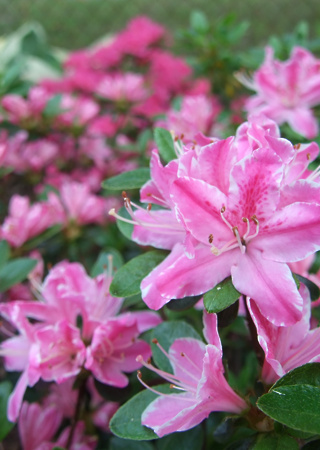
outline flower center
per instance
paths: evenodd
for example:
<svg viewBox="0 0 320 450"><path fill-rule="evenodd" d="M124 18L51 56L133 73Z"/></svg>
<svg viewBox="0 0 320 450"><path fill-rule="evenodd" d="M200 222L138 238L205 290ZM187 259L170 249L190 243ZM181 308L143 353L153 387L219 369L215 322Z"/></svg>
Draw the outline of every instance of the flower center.
<svg viewBox="0 0 320 450"><path fill-rule="evenodd" d="M242 237L237 226L232 226L224 216L226 210L225 206L222 206L220 213L222 219L227 226L232 232L233 238L225 244L220 248L215 247L217 246L212 245L210 249L212 253L216 256L218 256L223 253L232 249L239 247L242 254L245 253L248 242L257 236L259 232L259 222L256 216L254 215L249 219L245 217L242 218L242 220L246 225L246 230ZM253 234L251 231L250 220L254 223L256 228ZM210 234L208 239L210 244L212 244L214 239L214 235Z"/></svg>

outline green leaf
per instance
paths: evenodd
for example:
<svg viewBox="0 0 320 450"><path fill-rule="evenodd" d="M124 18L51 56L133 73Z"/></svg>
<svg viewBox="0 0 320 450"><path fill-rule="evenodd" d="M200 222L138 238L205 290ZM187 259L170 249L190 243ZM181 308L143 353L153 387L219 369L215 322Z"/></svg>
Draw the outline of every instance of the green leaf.
<svg viewBox="0 0 320 450"><path fill-rule="evenodd" d="M0 269L0 292L4 292L12 286L24 280L32 269L36 266L37 260L29 258L17 258L17 259L9 261L5 266Z"/></svg>
<svg viewBox="0 0 320 450"><path fill-rule="evenodd" d="M150 251L134 258L119 269L116 273L110 286L110 294L116 297L128 297L140 293L140 285L142 280L158 265L164 260L167 254L161 251Z"/></svg>
<svg viewBox="0 0 320 450"><path fill-rule="evenodd" d="M157 441L156 445L158 450L168 450L177 449L190 450L201 449L203 446L203 439L204 441L203 431L201 426L198 426L190 430L183 432L179 432L168 435Z"/></svg>
<svg viewBox="0 0 320 450"><path fill-rule="evenodd" d="M272 386L271 390L272 390L281 386L288 386L292 385L305 384L313 386L320 388L320 365L319 361L314 363L309 363L292 370L285 375L281 378Z"/></svg>
<svg viewBox="0 0 320 450"><path fill-rule="evenodd" d="M187 297L186 297L178 299L173 299L165 305L171 310L174 311L183 311L192 307L201 299L202 295L197 296Z"/></svg>
<svg viewBox="0 0 320 450"><path fill-rule="evenodd" d="M195 30L196 32L203 33L207 31L209 31L210 27L209 23L204 13L196 10L192 12L190 18L190 22L191 28Z"/></svg>
<svg viewBox="0 0 320 450"><path fill-rule="evenodd" d="M292 428L307 432L318 434L320 433L320 388L304 384L297 384L299 385L281 386L273 389L268 393L259 398L257 404L258 408L273 419Z"/></svg>
<svg viewBox="0 0 320 450"><path fill-rule="evenodd" d="M56 224L49 228L39 235L27 241L23 246L23 250L25 251L29 251L37 247L38 247L43 243L59 233L62 229L63 228L61 224Z"/></svg>
<svg viewBox="0 0 320 450"><path fill-rule="evenodd" d="M170 162L172 160L177 158L177 156L174 149L174 144L173 139L170 132L169 131L162 128L155 128L154 131L154 139L155 139L158 150L161 157L164 161L166 163Z"/></svg>
<svg viewBox="0 0 320 450"><path fill-rule="evenodd" d="M252 450L299 450L299 446L296 440L290 436L284 435L264 434L259 436L255 444L252 448Z"/></svg>
<svg viewBox="0 0 320 450"><path fill-rule="evenodd" d="M313 301L317 300L320 296L320 290L318 286L310 280L298 274L294 274L297 279L307 287L310 293L311 301Z"/></svg>
<svg viewBox="0 0 320 450"><path fill-rule="evenodd" d="M119 190L140 189L150 178L150 172L149 168L139 168L134 170L117 175L106 180L102 182L102 186L104 189L115 190Z"/></svg>
<svg viewBox="0 0 320 450"><path fill-rule="evenodd" d="M183 321L167 321L169 322L164 322L159 325L154 329L150 339L157 339L160 345L167 351L176 339L181 338L186 338L190 337L202 341L200 336L192 326L187 323ZM157 345L153 343L151 344L152 348L153 358L157 366L161 369L168 372L172 373L172 367L168 359L157 346Z"/></svg>
<svg viewBox="0 0 320 450"><path fill-rule="evenodd" d="M131 441L127 439L122 439L118 437L112 437L110 441L110 446L109 444L108 450L153 450L154 448L152 444L148 442L141 442L137 443L136 441Z"/></svg>
<svg viewBox="0 0 320 450"><path fill-rule="evenodd" d="M10 248L8 244L5 240L1 240L3 241L0 241L0 268L3 267L9 258L10 254Z"/></svg>
<svg viewBox="0 0 320 450"><path fill-rule="evenodd" d="M61 105L62 98L62 94L58 94L54 96L47 102L47 103L43 111L43 115L46 117L51 118L55 117L60 114L63 110L60 105Z"/></svg>
<svg viewBox="0 0 320 450"><path fill-rule="evenodd" d="M116 223L119 230L127 239L131 240L131 238L133 230L133 224L131 223L126 222L120 219L117 219ZM129 214L125 207L123 207L118 211L118 215L126 219L131 220L133 220L132 219Z"/></svg>
<svg viewBox="0 0 320 450"><path fill-rule="evenodd" d="M100 253L96 261L91 270L90 275L92 277L96 277L100 274L104 272L109 268L110 262L110 256L111 258L111 262L113 269L119 269L123 265L124 261L122 256L120 252L116 249L111 248L105 250Z"/></svg>
<svg viewBox="0 0 320 450"><path fill-rule="evenodd" d="M204 305L206 309L209 313L217 313L225 309L234 303L238 300L241 294L235 289L232 283L231 277L228 277L209 291L204 295Z"/></svg>
<svg viewBox="0 0 320 450"><path fill-rule="evenodd" d="M148 390L145 390L132 397L129 401L119 408L112 418L109 425L112 433L121 438L136 440L148 440L157 439L158 437L152 430L141 425L141 416L143 412L150 403L159 396ZM163 385L153 387L160 392L169 393L173 391L168 386Z"/></svg>
<svg viewBox="0 0 320 450"><path fill-rule="evenodd" d="M0 443L4 439L14 426L14 423L9 422L7 419L7 407L8 399L10 395L12 390L12 386L10 382L8 381L4 381L0 383L0 418L1 416L0 425Z"/></svg>

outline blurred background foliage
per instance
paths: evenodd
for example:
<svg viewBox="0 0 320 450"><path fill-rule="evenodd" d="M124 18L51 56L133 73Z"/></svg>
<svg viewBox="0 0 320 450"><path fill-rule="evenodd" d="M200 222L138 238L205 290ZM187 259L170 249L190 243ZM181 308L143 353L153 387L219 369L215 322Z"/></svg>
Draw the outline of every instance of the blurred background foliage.
<svg viewBox="0 0 320 450"><path fill-rule="evenodd" d="M310 32L312 36L320 34L320 24L316 22L320 16L320 0L305 0L300 2L292 0L248 0L241 2L233 0L185 0L178 5L170 0L153 1L147 0L12 0L0 0L0 5L2 18L0 22L0 35L9 34L26 22L37 21L42 24L47 34L50 45L71 49L81 48L88 45L102 36L122 29L130 18L140 14L147 15L168 27L172 32L178 28L186 28L189 23L190 12L195 9L203 11L213 27L223 17L230 12L234 12L239 22L247 20L250 25L241 44L242 48L260 44L266 44L271 34L278 35L291 32L301 20L310 23Z"/></svg>

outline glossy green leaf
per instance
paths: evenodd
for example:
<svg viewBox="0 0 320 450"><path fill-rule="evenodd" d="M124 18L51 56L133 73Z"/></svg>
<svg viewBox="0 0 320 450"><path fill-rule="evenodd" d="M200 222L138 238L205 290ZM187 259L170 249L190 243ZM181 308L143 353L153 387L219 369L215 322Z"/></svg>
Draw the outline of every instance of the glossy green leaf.
<svg viewBox="0 0 320 450"><path fill-rule="evenodd" d="M8 243L4 240L3 240L1 241L0 242L0 268L2 268L9 258L10 254L10 248Z"/></svg>
<svg viewBox="0 0 320 450"><path fill-rule="evenodd" d="M110 446L109 444L108 450L154 450L154 448L152 444L148 442L141 442L131 441L127 439L122 439L118 437L112 437L110 441Z"/></svg>
<svg viewBox="0 0 320 450"><path fill-rule="evenodd" d="M171 161L172 160L177 158L177 156L174 149L174 144L173 139L170 132L169 131L162 128L155 128L154 131L154 136L159 153L164 162L167 163Z"/></svg>
<svg viewBox="0 0 320 450"><path fill-rule="evenodd" d="M102 182L102 186L104 189L115 190L121 190L140 189L150 178L150 172L149 168L139 168L134 170L123 173L110 178Z"/></svg>
<svg viewBox="0 0 320 450"><path fill-rule="evenodd" d="M320 365L319 361L314 363L309 363L292 370L285 375L281 378L272 386L271 390L272 390L281 386L287 386L292 385L305 384L313 386L320 388Z"/></svg>
<svg viewBox="0 0 320 450"><path fill-rule="evenodd" d="M167 306L167 307L173 311L183 311L192 307L203 297L200 295L198 296L186 297L178 299L173 299L165 305Z"/></svg>
<svg viewBox="0 0 320 450"><path fill-rule="evenodd" d="M131 240L132 233L133 231L133 225L132 223L128 223L120 219L117 219L117 226L120 231L127 239ZM122 207L118 212L117 214L122 217L129 220L133 220L132 219L129 214L125 207Z"/></svg>
<svg viewBox="0 0 320 450"><path fill-rule="evenodd" d="M314 386L303 384L296 384L298 385L282 386L274 388L268 393L258 399L257 406L267 415L281 423L289 427L303 431L318 434L320 433L320 389Z"/></svg>
<svg viewBox="0 0 320 450"><path fill-rule="evenodd" d="M231 277L228 277L209 291L204 295L204 305L206 309L209 313L217 313L227 308L238 300L241 294L235 289L232 283Z"/></svg>
<svg viewBox="0 0 320 450"><path fill-rule="evenodd" d="M252 450L299 450L299 446L296 440L290 436L284 435L268 434L264 434L259 436L256 442L252 448Z"/></svg>
<svg viewBox="0 0 320 450"><path fill-rule="evenodd" d="M32 269L36 266L37 260L29 258L18 258L8 262L7 264L0 269L0 292L4 292L12 286L24 280Z"/></svg>
<svg viewBox="0 0 320 450"><path fill-rule="evenodd" d="M157 339L160 345L167 351L176 339L181 338L185 338L190 337L202 341L200 336L192 326L187 323L183 321L167 321L169 322L164 322L157 326L153 331L151 338L153 339ZM157 366L161 369L168 372L172 372L172 367L168 359L161 351L156 344L153 343L151 344L152 348L153 358Z"/></svg>
<svg viewBox="0 0 320 450"><path fill-rule="evenodd" d="M112 433L121 438L136 440L148 440L157 439L158 437L151 429L141 425L141 415L146 408L153 400L157 398L157 395L148 390L144 390L133 397L129 401L119 408L112 418L109 425ZM163 385L153 387L160 392L171 393L169 386Z"/></svg>
<svg viewBox="0 0 320 450"><path fill-rule="evenodd" d="M0 443L4 439L9 432L10 432L14 425L14 423L9 422L7 418L7 407L8 399L10 395L12 390L12 386L10 382L8 381L4 381L0 383L0 419Z"/></svg>
<svg viewBox="0 0 320 450"><path fill-rule="evenodd" d="M201 449L203 445L204 436L203 435L203 430L201 426L198 426L190 430L182 432L173 433L164 437L156 442L157 450L170 450L177 449L190 450Z"/></svg>
<svg viewBox="0 0 320 450"><path fill-rule="evenodd" d="M128 297L140 293L140 285L142 280L158 265L163 261L166 256L166 253L159 251L150 251L134 258L119 269L116 273L110 286L110 294L116 297Z"/></svg>
<svg viewBox="0 0 320 450"><path fill-rule="evenodd" d="M100 274L106 271L109 267L111 263L113 269L119 269L123 265L124 261L122 256L120 252L116 249L110 248L100 253L95 263L92 268L90 273L91 277L96 277Z"/></svg>

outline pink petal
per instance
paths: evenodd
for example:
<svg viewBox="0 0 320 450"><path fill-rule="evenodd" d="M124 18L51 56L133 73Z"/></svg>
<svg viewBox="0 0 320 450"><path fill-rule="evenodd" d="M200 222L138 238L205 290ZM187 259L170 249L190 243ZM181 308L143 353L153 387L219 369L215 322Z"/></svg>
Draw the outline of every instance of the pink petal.
<svg viewBox="0 0 320 450"><path fill-rule="evenodd" d="M217 257L211 254L209 246L199 247L195 249L195 256L192 260L186 256L182 245L177 244L173 249L170 255L141 282L142 298L151 309L159 309L170 300L174 298L182 298L186 296L192 296L201 294L209 290L228 276L230 275L230 270L231 266L237 259L240 252L238 249L228 251Z"/></svg>
<svg viewBox="0 0 320 450"><path fill-rule="evenodd" d="M269 261L263 258L263 253L248 244L246 253L241 256L236 264L232 267L231 271L233 283L237 290L243 294L255 300L261 312L269 321L278 326L288 326L293 324L300 320L302 315L302 299L298 291L290 270L286 264Z"/></svg>
<svg viewBox="0 0 320 450"><path fill-rule="evenodd" d="M173 184L172 191L172 199L183 219L186 227L196 239L203 243L208 244L209 235L212 234L220 239L230 232L221 218L220 211L222 206L226 203L226 196L216 188L201 180L184 177L178 180Z"/></svg>
<svg viewBox="0 0 320 450"><path fill-rule="evenodd" d="M263 229L253 241L255 248L259 248L263 253L263 258L281 262L293 262L303 259L316 251L320 249L320 205L301 203L294 203L274 213L272 217L263 227ZM297 185L299 190L298 195L301 195L301 185ZM310 186L310 194L315 187ZM304 189L309 189L306 185Z"/></svg>

